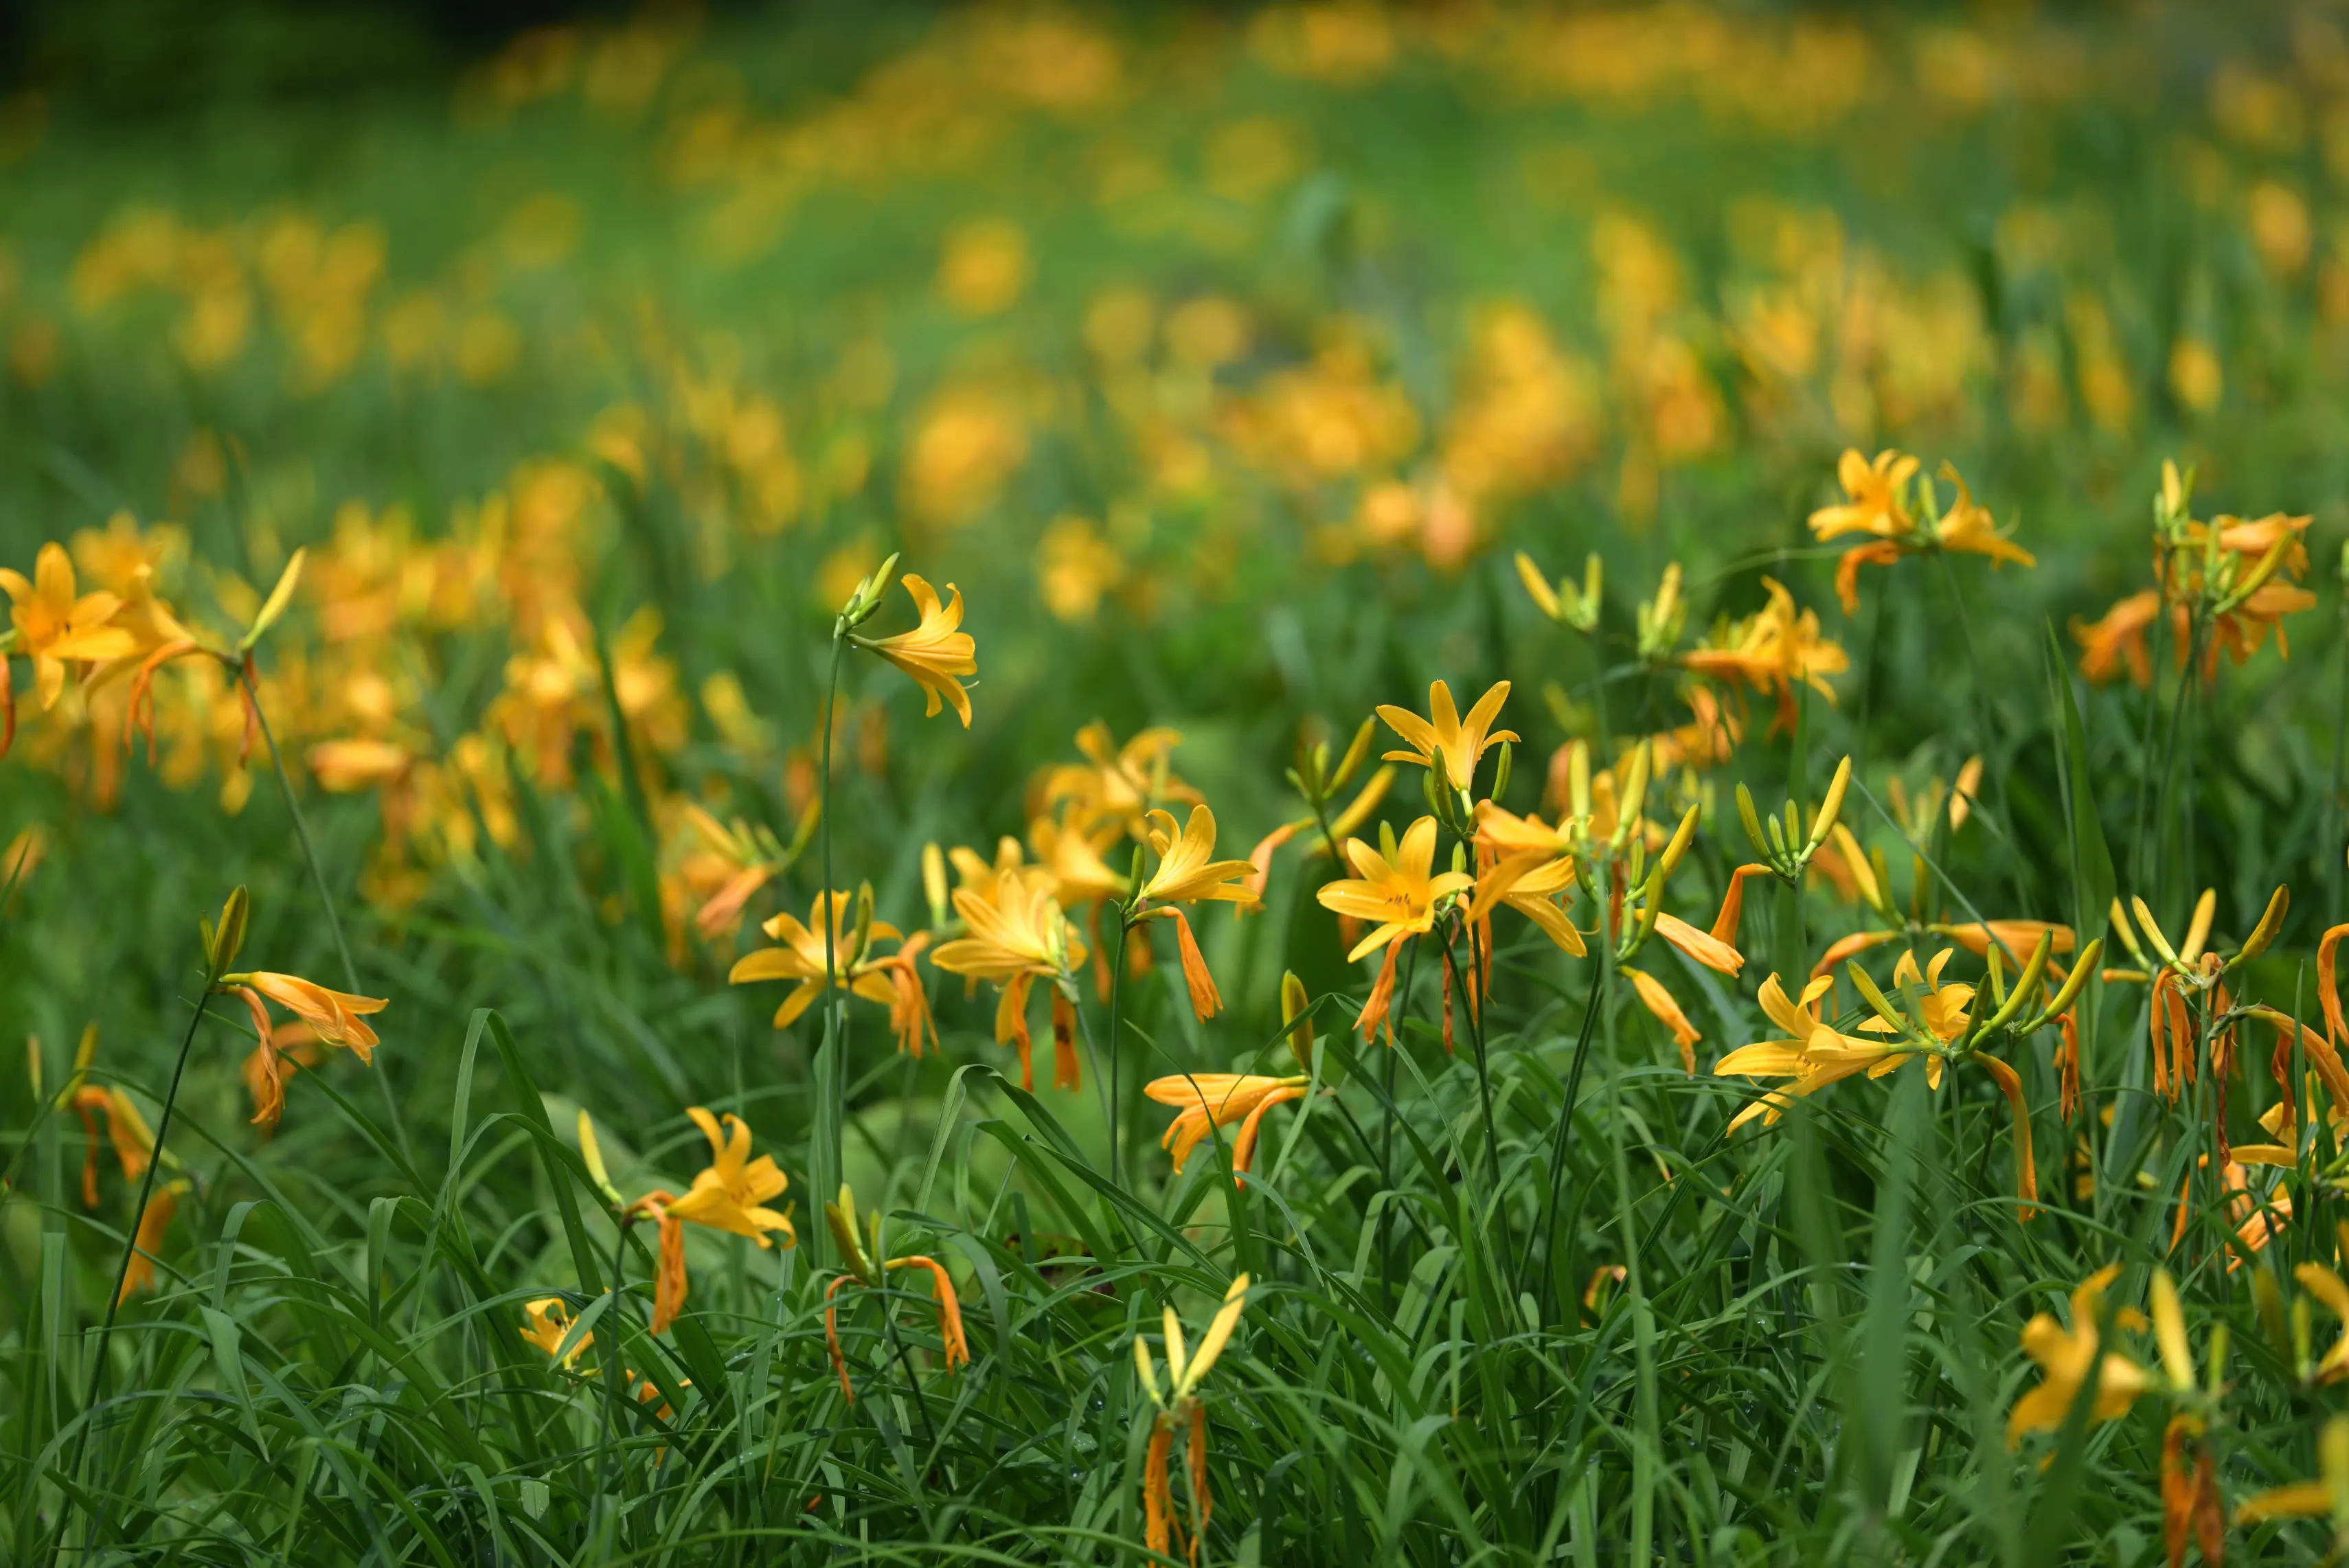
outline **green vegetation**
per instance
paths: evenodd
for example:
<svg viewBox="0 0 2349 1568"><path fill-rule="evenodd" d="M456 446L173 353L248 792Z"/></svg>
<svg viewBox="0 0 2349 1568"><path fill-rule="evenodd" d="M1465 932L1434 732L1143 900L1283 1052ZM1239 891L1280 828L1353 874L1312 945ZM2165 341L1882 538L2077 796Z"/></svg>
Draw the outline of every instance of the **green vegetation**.
<svg viewBox="0 0 2349 1568"><path fill-rule="evenodd" d="M2310 1562L2349 1542L2344 1161L2349 1074L2329 935L2348 923L2349 31L2321 7L1856 15L1673 5L1636 9L879 10L854 19L671 13L530 33L446 77L416 39L243 11L191 94L158 107L143 46L0 99L0 527L13 743L0 760L0 1022L31 1042L0 1068L0 1524L11 1562L1671 1563Z"/></svg>

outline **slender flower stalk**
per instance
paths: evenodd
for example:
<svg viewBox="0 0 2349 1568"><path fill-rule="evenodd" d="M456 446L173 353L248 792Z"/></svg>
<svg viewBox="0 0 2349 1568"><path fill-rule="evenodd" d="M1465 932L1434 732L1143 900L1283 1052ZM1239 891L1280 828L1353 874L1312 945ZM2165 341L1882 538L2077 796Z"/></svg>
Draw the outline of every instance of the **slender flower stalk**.
<svg viewBox="0 0 2349 1568"><path fill-rule="evenodd" d="M81 1406L83 1419L75 1439L73 1454L63 1473L79 1485L90 1430L97 1423L98 1404L109 1362L109 1339L119 1311L131 1286L133 1265L143 1243L151 1246L155 1239L148 1225L148 1215L176 1106L179 1090L198 1029L207 1015L210 996L241 945L247 924L249 900L241 885L225 900L218 923L203 922L204 980L182 1037L155 1129L153 1147L157 1156L148 1161L106 1311L89 1349L90 1365ZM60 1515L51 1559L62 1553L79 1491L70 1490Z"/></svg>

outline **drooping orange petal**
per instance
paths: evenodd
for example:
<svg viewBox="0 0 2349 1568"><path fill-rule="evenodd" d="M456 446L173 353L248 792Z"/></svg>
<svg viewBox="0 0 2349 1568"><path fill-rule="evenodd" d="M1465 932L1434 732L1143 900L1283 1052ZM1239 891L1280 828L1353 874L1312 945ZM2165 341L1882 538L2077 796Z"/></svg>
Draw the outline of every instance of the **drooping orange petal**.
<svg viewBox="0 0 2349 1568"><path fill-rule="evenodd" d="M1667 1026L1674 1037L1682 1057L1685 1070L1692 1076L1694 1068L1693 1044L1702 1037L1669 990L1645 972L1625 965L1619 971L1631 980L1638 997L1650 1012Z"/></svg>
<svg viewBox="0 0 2349 1568"><path fill-rule="evenodd" d="M1387 1018L1395 984L1397 958L1403 939L1399 937L1387 945L1381 968L1356 1026L1367 1043L1373 1037L1380 1024ZM1390 1026L1388 1043L1392 1044L1392 1032Z"/></svg>
<svg viewBox="0 0 2349 1568"><path fill-rule="evenodd" d="M2344 935L2349 935L2349 923L2329 928L2322 936L2317 954L2316 975L2320 1004L2326 1026L2327 1041L2337 1050L2349 1041L2349 1022L2345 1022L2336 980L2336 946Z"/></svg>
<svg viewBox="0 0 2349 1568"><path fill-rule="evenodd" d="M1143 1484L1145 1509L1145 1546L1154 1553L1169 1555L1172 1511L1171 1482L1167 1469L1173 1432L1162 1424L1154 1425L1145 1457Z"/></svg>
<svg viewBox="0 0 2349 1568"><path fill-rule="evenodd" d="M1991 1074L2009 1101L2013 1118L2016 1150L2019 1218L2027 1222L2039 1213L2035 1205L2036 1178L2029 1115L2019 1077L2010 1065L1993 1056L1982 1055L1975 1057Z"/></svg>
<svg viewBox="0 0 2349 1568"><path fill-rule="evenodd" d="M667 1331L685 1304L688 1287L682 1222L659 1210L656 1214L658 1245L655 1307L649 1330L656 1336Z"/></svg>
<svg viewBox="0 0 2349 1568"><path fill-rule="evenodd" d="M1714 940L1732 949L1735 949L1741 923L1744 882L1750 876L1771 873L1771 867L1758 862L1750 862L1738 867L1733 872L1718 913L1709 934Z"/></svg>
<svg viewBox="0 0 2349 1568"><path fill-rule="evenodd" d="M1659 914L1655 927L1656 934L1701 965L1733 976L1737 975L1744 961L1744 955L1727 942L1698 929L1669 913Z"/></svg>
<svg viewBox="0 0 2349 1568"><path fill-rule="evenodd" d="M948 1372L971 1361L957 1294L946 1269L934 1259L926 1255L914 1255L885 1261L884 1270L919 1268L930 1273L937 1294L943 1355Z"/></svg>
<svg viewBox="0 0 2349 1568"><path fill-rule="evenodd" d="M1202 1022L1211 1019L1220 1011L1223 1005L1213 978L1200 952L1185 913L1178 907L1167 911L1176 926L1180 960L1191 1003L1197 1019Z"/></svg>
<svg viewBox="0 0 2349 1568"><path fill-rule="evenodd" d="M1054 1045L1054 1086L1055 1089L1073 1091L1081 1088L1081 1068L1075 1037L1076 1021L1073 1006L1057 985L1051 990L1051 1011Z"/></svg>

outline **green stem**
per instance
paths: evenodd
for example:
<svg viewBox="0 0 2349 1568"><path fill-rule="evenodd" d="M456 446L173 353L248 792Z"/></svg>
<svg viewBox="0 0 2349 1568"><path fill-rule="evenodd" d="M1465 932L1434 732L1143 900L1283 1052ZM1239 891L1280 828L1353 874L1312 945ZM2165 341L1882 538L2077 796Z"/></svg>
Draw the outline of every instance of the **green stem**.
<svg viewBox="0 0 2349 1568"><path fill-rule="evenodd" d="M1474 1051L1488 1155L1488 1171L1492 1185L1491 1197L1502 1240L1501 1256L1509 1257L1516 1253L1507 1219L1499 1158L1497 1127L1493 1106L1486 1045L1481 1021L1481 1004L1472 1004L1469 975L1478 972L1473 968L1464 975L1460 968L1451 940L1446 936L1447 981L1455 988L1468 1016L1470 1037ZM1473 929L1467 931L1470 965L1479 964L1479 944Z"/></svg>
<svg viewBox="0 0 2349 1568"><path fill-rule="evenodd" d="M844 1119L843 1062L847 1041L847 1022L839 986L833 905L832 748L839 676L846 644L843 626L835 622L820 739L818 827L822 892L819 902L825 960L824 1015L817 1079L822 1098L817 1107L812 1165L819 1202L833 1202L842 1182L842 1142ZM820 1248L830 1246L829 1231L819 1231L816 1239Z"/></svg>
<svg viewBox="0 0 2349 1568"><path fill-rule="evenodd" d="M2199 611L2189 630L2187 661L2178 676L2179 685L2172 705L2151 830L2157 860L2166 865L2168 857L2162 852L2167 843L2170 795L2189 700L2198 676L2203 650L2205 625ZM2158 883L2154 890L2157 900L2160 898L2162 890ZM2141 834L2138 848L2141 855L2145 840Z"/></svg>
<svg viewBox="0 0 2349 1568"><path fill-rule="evenodd" d="M1974 695L1975 720L1979 732L1981 753L1990 765L1986 769L1992 799L1989 803L1996 836L2007 851L2005 857L2018 912L2030 908L2023 880L2023 859L2011 828L2012 817L2005 792L2005 769L1989 756L1995 747L1986 678L1972 632L1963 595L1945 552L1935 552L1954 606L1966 651Z"/></svg>
<svg viewBox="0 0 2349 1568"><path fill-rule="evenodd" d="M598 1481L591 1504L588 1536L595 1550L601 1553L603 1500L612 1492L610 1439L626 1404L627 1393L622 1364L620 1310L625 1281L626 1247L631 1221L624 1214L618 1218L610 1281L610 1304L606 1310L611 1320L605 1377L607 1398L606 1418L599 1424L595 1466Z"/></svg>
<svg viewBox="0 0 2349 1568"><path fill-rule="evenodd" d="M1390 999L1390 1043L1384 1053L1382 1121L1380 1152L1382 1188L1390 1198L1381 1209L1377 1243L1380 1253L1383 1298L1392 1305L1392 1258L1388 1243L1388 1225L1394 1208L1392 1198L1395 1189L1391 1150L1395 1130L1395 1057L1407 1035L1410 1000L1414 989L1419 944L1414 939L1402 962L1399 987ZM1365 1044L1375 1045L1375 1034Z"/></svg>
<svg viewBox="0 0 2349 1568"><path fill-rule="evenodd" d="M360 994L360 983L336 903L262 702L252 670L243 664L237 667L258 728L261 732L310 876L321 900L348 992ZM388 1127L406 1163L415 1165L387 1064L376 1066L375 1073L384 1101Z"/></svg>
<svg viewBox="0 0 2349 1568"><path fill-rule="evenodd" d="M1126 966L1126 944L1132 926L1123 908L1118 913L1118 934L1112 968L1112 981L1107 1019L1107 1071L1109 1089L1108 1130L1110 1144L1110 1172L1112 1185L1122 1190L1125 1185L1122 1162L1120 1133L1123 1108L1121 1097L1120 1045L1123 976Z"/></svg>
<svg viewBox="0 0 2349 1568"><path fill-rule="evenodd" d="M124 1294L140 1233L161 1165L181 1083L198 1027L207 1015L210 994L221 973L214 956L207 954L204 986L185 1031L158 1120L153 1143L104 1316L90 1353L91 1364L81 1408L83 1421L65 1475L78 1485L107 1365L110 1336ZM70 1494L64 1500L51 1562L61 1554L75 1507ZM92 1545L102 1526L94 1523Z"/></svg>
<svg viewBox="0 0 2349 1568"><path fill-rule="evenodd" d="M1578 1100L1578 1093L1603 999L1606 979L1609 970L1603 942L1600 961L1593 972L1553 1141L1549 1177L1542 1230L1548 1250L1541 1295L1543 1322L1547 1323L1556 1305L1555 1295L1560 1251L1555 1231L1567 1158L1570 1149L1572 1121Z"/></svg>

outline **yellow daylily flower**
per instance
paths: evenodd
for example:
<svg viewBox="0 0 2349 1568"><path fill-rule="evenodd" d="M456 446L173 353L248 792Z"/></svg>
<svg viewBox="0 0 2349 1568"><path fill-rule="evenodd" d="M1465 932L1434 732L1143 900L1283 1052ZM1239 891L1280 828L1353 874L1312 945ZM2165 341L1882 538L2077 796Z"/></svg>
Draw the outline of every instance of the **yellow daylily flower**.
<svg viewBox="0 0 2349 1568"><path fill-rule="evenodd" d="M2330 1517L2333 1521L2336 1549L2349 1538L2349 1416L2335 1415L2323 1428L2318 1440L2320 1474L2317 1479L2292 1483L2259 1493L2239 1504L2232 1521L2239 1527L2279 1519Z"/></svg>
<svg viewBox="0 0 2349 1568"><path fill-rule="evenodd" d="M2008 1447L2017 1448L2027 1432L2060 1428L2084 1385L2094 1378L2089 1418L2095 1423L2118 1418L2151 1384L2145 1369L2123 1355L2100 1347L2097 1318L2104 1294L2121 1271L2117 1263L2098 1270L2071 1294L2071 1328L2067 1331L2045 1310L2035 1315L2022 1331L2022 1346L2043 1372L2043 1380L2016 1402L2008 1425ZM2144 1329L2147 1320L2133 1309L2124 1308L2116 1315L2115 1326Z"/></svg>
<svg viewBox="0 0 2349 1568"><path fill-rule="evenodd" d="M1346 854L1359 876L1330 882L1317 891L1318 901L1341 916L1373 923L1373 929L1358 942L1349 954L1350 963L1384 946L1386 956L1357 1026L1367 1038L1374 1032L1392 998L1397 957L1404 938L1432 931L1436 902L1472 887L1475 879L1464 872L1432 873L1437 826L1433 817L1421 817L1403 833L1392 862L1359 838L1347 841Z"/></svg>
<svg viewBox="0 0 2349 1568"><path fill-rule="evenodd" d="M1151 810L1144 818L1149 845L1160 858L1157 868L1143 883L1140 898L1146 903L1226 901L1246 904L1258 902L1256 893L1246 884L1255 867L1247 860L1211 861L1217 832L1214 812L1204 803L1194 806L1187 823L1178 830L1173 814L1162 810Z"/></svg>
<svg viewBox="0 0 2349 1568"><path fill-rule="evenodd" d="M552 1358L561 1353L564 1340L570 1331L574 1322L566 1303L561 1297L548 1297L524 1303L527 1324L522 1331L523 1337ZM562 1357L564 1367L568 1371L595 1341L593 1331L583 1335Z"/></svg>
<svg viewBox="0 0 2349 1568"><path fill-rule="evenodd" d="M1838 480L1847 498L1845 502L1816 510L1808 517L1808 526L1821 542L1853 533L1863 533L1880 539L1902 538L1913 532L1914 524L1900 493L1920 467L1919 458L1888 449L1868 460L1857 449L1847 449L1838 462Z"/></svg>
<svg viewBox="0 0 2349 1568"><path fill-rule="evenodd" d="M1430 715L1427 718L1394 705L1381 705L1376 711L1409 748L1383 753L1384 759L1413 763L1433 769L1435 751L1442 750L1448 779L1454 789L1469 790L1478 761L1491 747L1520 738L1514 731L1490 729L1511 687L1508 680L1498 681L1475 703L1464 719L1458 713L1446 683L1437 680L1430 687Z"/></svg>
<svg viewBox="0 0 2349 1568"><path fill-rule="evenodd" d="M920 612L916 627L887 637L869 639L851 634L854 641L900 668L922 687L926 696L926 717L936 717L943 701L952 706L966 729L971 723L971 707L966 688L957 677L976 675L975 643L970 634L959 631L964 608L958 590L950 583L947 589L953 597L942 607L937 593L925 579L908 572L900 580Z"/></svg>
<svg viewBox="0 0 2349 1568"><path fill-rule="evenodd" d="M1792 1078L1796 1080L1751 1101L1729 1124L1728 1132L1759 1116L1766 1126L1776 1124L1792 1099L1805 1097L1839 1080L1905 1060L1909 1053L1883 1043L1863 1040L1830 1028L1819 1016L1818 1005L1834 985L1831 976L1814 977L1805 985L1799 1004L1788 998L1776 974L1764 980L1757 996L1765 1016L1785 1033L1781 1037L1734 1049L1713 1065L1714 1075Z"/></svg>
<svg viewBox="0 0 2349 1568"><path fill-rule="evenodd" d="M942 971L992 982L1002 988L996 1016L997 1043L1018 1045L1024 1087L1033 1088L1030 1033L1026 1016L1028 996L1035 980L1059 981L1082 965L1086 951L1061 912L1050 873L1041 869L1013 866L996 873L992 897L984 897L968 887L956 889L952 903L968 933L937 947L932 961Z"/></svg>
<svg viewBox="0 0 2349 1568"><path fill-rule="evenodd" d="M122 603L116 594L103 591L78 595L74 566L64 546L49 541L37 552L33 581L11 569L0 569L0 587L11 599L15 650L33 662L36 690L44 711L53 707L63 687L68 663L90 663L129 656L140 650L132 632L109 624Z"/></svg>
<svg viewBox="0 0 2349 1568"><path fill-rule="evenodd" d="M687 1222L754 1240L763 1249L771 1247L771 1233L781 1231L786 1246L796 1246L796 1232L789 1214L763 1206L788 1188L788 1180L770 1155L750 1160L751 1135L745 1122L730 1112L723 1124L705 1108L692 1107L686 1112L704 1134L710 1146L712 1163L696 1175L687 1193L680 1197L662 1188L647 1193L624 1208L624 1221L641 1214L657 1222L658 1239L655 1304L649 1330L656 1335L665 1332L683 1307L688 1288L682 1227ZM583 1114L583 1158L593 1147L592 1131ZM591 1160L592 1168L602 1165L599 1154Z"/></svg>
<svg viewBox="0 0 2349 1568"><path fill-rule="evenodd" d="M1999 532L1990 511L1974 501L1967 486L1952 466L1944 462L1940 473L1956 487L1956 495L1950 507L1934 523L1933 535L1938 546L1944 551L1982 554L1990 559L1993 568L2009 562L2026 568L2035 566L2035 557Z"/></svg>
<svg viewBox="0 0 2349 1568"><path fill-rule="evenodd" d="M764 922L761 928L777 945L754 950L737 960L729 972L729 983L738 985L781 979L798 981L773 1015L774 1027L782 1028L796 1021L824 989L826 958L822 923L826 917L827 898L832 926L832 971L835 985L861 998L888 1006L900 1049L918 1057L926 1026L935 1037L925 990L913 959L927 945L926 933L905 938L887 922L872 921L864 927L863 945L857 948L848 919L852 899L845 892L816 895L805 922L783 912ZM880 955L872 950L876 941L900 941L897 952Z"/></svg>
<svg viewBox="0 0 2349 1568"><path fill-rule="evenodd" d="M1319 903L1337 913L1376 923L1348 954L1349 963L1407 936L1431 931L1436 902L1473 886L1475 879L1462 872L1432 872L1438 825L1433 817L1420 817L1404 831L1392 862L1359 837L1346 841L1347 857L1359 876L1325 884L1316 894Z"/></svg>
<svg viewBox="0 0 2349 1568"><path fill-rule="evenodd" d="M1679 655L1683 666L1719 679L1742 679L1759 691L1777 695L1778 727L1791 727L1794 717L1793 685L1806 684L1833 704L1836 694L1825 677L1848 669L1849 655L1839 645L1822 635L1816 612L1798 609L1788 591L1773 577L1761 579L1769 602L1761 612L1723 627L1708 642Z"/></svg>
<svg viewBox="0 0 2349 1568"><path fill-rule="evenodd" d="M1145 810L1165 802L1195 803L1201 798L1196 790L1170 771L1171 755L1182 738L1177 731L1159 726L1143 729L1119 746L1107 724L1097 720L1080 729L1074 741L1088 760L1083 764L1061 764L1045 770L1037 786L1035 813L1049 814L1066 809L1066 820L1088 828L1099 823L1114 823L1119 831L1139 829Z"/></svg>
<svg viewBox="0 0 2349 1568"><path fill-rule="evenodd" d="M1466 917L1471 924L1485 924L1495 906L1506 906L1527 918L1559 948L1577 956L1588 955L1583 937L1557 900L1562 895L1570 903L1575 891L1575 861L1569 857L1555 857L1547 850L1537 849L1512 853L1492 864L1477 876ZM1487 937L1485 948L1489 954L1491 944ZM1480 815L1480 823L1493 820Z"/></svg>
<svg viewBox="0 0 2349 1568"><path fill-rule="evenodd" d="M690 1107L686 1112L708 1138L712 1163L696 1175L688 1192L666 1204L674 1218L751 1239L763 1250L772 1247L770 1233L781 1231L788 1246L796 1244L796 1231L788 1214L763 1206L788 1189L788 1179L769 1154L750 1160L751 1134L746 1123L730 1112L724 1116L722 1137L719 1119L703 1107Z"/></svg>
<svg viewBox="0 0 2349 1568"><path fill-rule="evenodd" d="M1251 884L1256 872L1252 861L1244 860L1211 861L1217 830L1212 811L1203 803L1194 806L1188 823L1178 831L1172 814L1153 809L1144 819L1148 842L1160 858L1158 867L1141 887L1133 919L1146 918L1141 908L1154 902L1167 906L1185 902L1226 901L1247 907L1260 901ZM1147 912L1173 918L1176 925L1180 960L1195 1016L1203 1022L1220 1012L1222 1000L1195 941L1187 915L1181 909L1169 907Z"/></svg>

